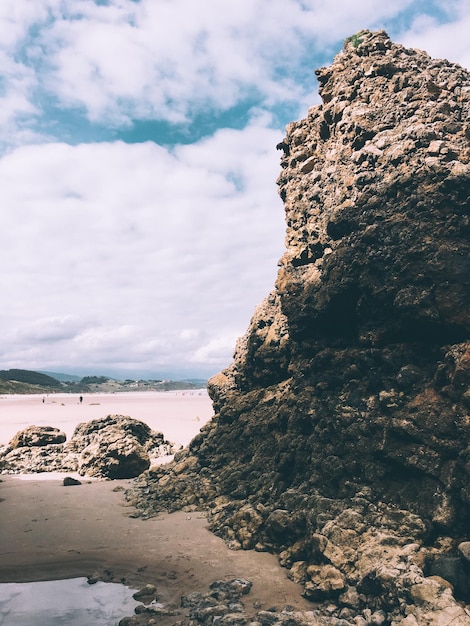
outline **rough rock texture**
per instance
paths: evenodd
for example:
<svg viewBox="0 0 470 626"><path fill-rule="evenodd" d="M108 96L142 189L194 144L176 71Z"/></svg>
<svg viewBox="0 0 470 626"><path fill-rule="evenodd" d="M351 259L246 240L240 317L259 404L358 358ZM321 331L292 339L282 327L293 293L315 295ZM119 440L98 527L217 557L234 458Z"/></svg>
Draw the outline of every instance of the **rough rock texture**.
<svg viewBox="0 0 470 626"><path fill-rule="evenodd" d="M385 624L385 617L383 611L365 611L364 616L355 616L354 621L350 621L354 612L344 607L341 611L336 611L333 604L328 605L327 610L316 609L312 607L312 611L299 611L288 605L281 608L274 606L262 610L257 601L253 602L250 597L252 582L244 579L216 580L211 584L207 593L194 591L182 597L180 606L156 604L144 600L145 604L138 605L135 610L136 616L122 618L118 626L145 626L158 623L163 625L188 626L220 624L226 626L345 626L352 624L356 626L377 625ZM136 600L144 597L139 592L133 596Z"/></svg>
<svg viewBox="0 0 470 626"><path fill-rule="evenodd" d="M14 449L22 447L30 447L45 446L51 444L58 444L66 442L66 434L59 430L59 429L47 426L43 427L33 425L17 433L11 441L10 440L9 446Z"/></svg>
<svg viewBox="0 0 470 626"><path fill-rule="evenodd" d="M331 602L354 611L358 620L344 623L457 626L470 623L470 614L462 604L470 601L470 562L457 547L470 541L470 248L469 207L470 169L470 75L463 68L392 43L385 32L363 32L347 41L331 67L317 70L322 104L311 109L306 119L289 125L285 139L277 146L283 152L278 183L285 207L287 225L286 250L281 262L275 289L256 311L245 336L238 343L232 365L208 383L216 415L171 466L144 474L130 498L147 516L165 508L204 506L211 510L212 528L234 547L276 551L292 578L304 584L305 596L317 602ZM383 611L383 622L365 620L366 611Z"/></svg>
<svg viewBox="0 0 470 626"><path fill-rule="evenodd" d="M52 444L41 446L26 446L13 449L7 446L2 450L0 450L0 474L12 474L46 472L73 472L77 470L76 457L65 454L64 449L64 444Z"/></svg>
<svg viewBox="0 0 470 626"><path fill-rule="evenodd" d="M77 454L77 471L82 475L115 479L136 477L150 466L150 458L144 447L151 437L151 430L149 426L142 422L128 417L116 415L110 415L105 418L79 424L76 428L71 438L68 450Z"/></svg>
<svg viewBox="0 0 470 626"><path fill-rule="evenodd" d="M174 624L180 626L188 626L220 624L224 626L343 626L349 622L331 615L325 615L319 610L301 612L288 605L280 609L274 606L262 611L257 602L252 602L249 596L253 584L248 580L236 578L231 580L216 580L211 584L207 593L196 591L182 597L179 606L158 604L147 602L136 607L134 616L122 618L118 626L146 626L152 624ZM381 612L370 613L371 624L383 624ZM133 596L136 600L144 597L139 592ZM350 616L350 612L346 609L342 614Z"/></svg>
<svg viewBox="0 0 470 626"><path fill-rule="evenodd" d="M174 446L164 439L163 433L152 431L147 424L127 416L110 415L106 417L79 424L76 428L69 442L65 444L66 436L56 428L31 426L16 434L9 444L0 454L0 470L4 473L22 473L64 471L77 471L80 475L101 478L117 479L122 478L134 478L150 467L151 460L171 454Z"/></svg>

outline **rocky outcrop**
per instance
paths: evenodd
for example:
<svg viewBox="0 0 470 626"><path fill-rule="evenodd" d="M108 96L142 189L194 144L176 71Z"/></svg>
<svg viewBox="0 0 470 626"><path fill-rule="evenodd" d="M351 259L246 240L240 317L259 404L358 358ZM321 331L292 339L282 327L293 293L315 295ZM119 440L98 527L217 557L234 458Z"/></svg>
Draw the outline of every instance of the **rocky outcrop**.
<svg viewBox="0 0 470 626"><path fill-rule="evenodd" d="M282 153L279 189L286 209L286 245L275 288L255 313L245 336L238 342L232 365L208 383L216 415L170 467L145 472L129 498L147 516L163 509L204 506L211 511L211 527L234 547L274 551L311 601L333 603L352 612L349 624L470 625L470 614L463 605L470 600L470 562L458 545L468 545L470 522L470 261L469 195L470 181L470 75L463 68L391 42L385 32L363 32L349 39L331 66L317 71L322 104L311 109L304 120L288 125L286 137L278 146ZM382 612L382 621L366 621L374 611Z"/></svg>
<svg viewBox="0 0 470 626"><path fill-rule="evenodd" d="M109 416L78 425L67 444L65 434L55 428L31 426L16 434L9 444L0 454L0 470L4 473L25 473L58 471L62 472L75 471L84 476L113 479L126 478L134 478L150 467L152 460L172 454L174 445L165 440L162 433L154 431L145 423L127 416L109 415Z"/></svg>
<svg viewBox="0 0 470 626"><path fill-rule="evenodd" d="M64 449L64 444L49 444L51 445L36 446L32 447L28 446L20 447L13 449L7 446L0 450L0 474L23 474L49 472L73 472L77 470L76 459L65 454Z"/></svg>
<svg viewBox="0 0 470 626"><path fill-rule="evenodd" d="M131 478L137 476L150 466L150 458L144 446L151 438L151 428L143 422L127 417L115 415L110 415L103 419L95 420L78 425L73 434L67 450L77 455L77 471L82 475L113 479L122 478Z"/></svg>
<svg viewBox="0 0 470 626"><path fill-rule="evenodd" d="M39 427L33 425L17 433L10 442L10 447L14 449L25 447L37 447L63 443L66 441L66 434L59 430L59 429L47 426L43 427Z"/></svg>

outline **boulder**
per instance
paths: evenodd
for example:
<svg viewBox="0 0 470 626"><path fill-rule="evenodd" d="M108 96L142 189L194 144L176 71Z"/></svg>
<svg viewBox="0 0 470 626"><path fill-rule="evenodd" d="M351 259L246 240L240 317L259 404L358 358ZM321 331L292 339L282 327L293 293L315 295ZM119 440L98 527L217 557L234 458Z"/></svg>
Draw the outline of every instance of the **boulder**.
<svg viewBox="0 0 470 626"><path fill-rule="evenodd" d="M148 468L152 460L174 453L174 445L165 439L162 433L154 431L145 423L127 416L110 415L106 417L79 424L73 434L71 439L67 444L65 434L57 429L49 426L43 427L32 426L17 433L8 446L0 451L0 471L4 473L26 473L60 471L77 471L82 475L112 479L136 477Z"/></svg>
<svg viewBox="0 0 470 626"><path fill-rule="evenodd" d="M7 448L4 454L0 456L0 469L2 473L12 474L27 473L57 472L66 471L76 471L77 467L75 458L69 455L64 452L64 444L51 444L42 446L20 447L12 450Z"/></svg>
<svg viewBox="0 0 470 626"><path fill-rule="evenodd" d="M66 442L66 437L65 433L56 428L49 426L38 426L32 425L23 430L18 432L9 443L9 447L13 449L24 447L37 447L46 446L52 444L60 444Z"/></svg>
<svg viewBox="0 0 470 626"><path fill-rule="evenodd" d="M77 453L77 470L80 475L112 479L136 477L150 466L150 458L144 446L151 438L152 431L148 425L138 420L133 419L127 416L115 415L110 415L102 419L98 419L77 425L68 446L68 450Z"/></svg>

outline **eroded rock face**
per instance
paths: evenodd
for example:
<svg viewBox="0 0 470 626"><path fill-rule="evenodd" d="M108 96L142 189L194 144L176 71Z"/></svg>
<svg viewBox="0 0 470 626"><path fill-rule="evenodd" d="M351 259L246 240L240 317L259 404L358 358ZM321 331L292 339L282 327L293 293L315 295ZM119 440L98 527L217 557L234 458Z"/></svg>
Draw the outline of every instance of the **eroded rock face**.
<svg viewBox="0 0 470 626"><path fill-rule="evenodd" d="M245 336L238 343L232 365L208 383L216 415L171 467L144 474L140 486L151 494L144 497L138 489L128 496L148 515L165 508L204 506L211 510L211 527L234 547L275 551L312 600L333 601L355 611L384 611L384 624L470 624L470 614L453 599L470 602L469 565L456 546L470 540L470 413L470 230L469 226L470 152L470 75L463 68L392 43L385 33L364 32L348 41L331 66L317 71L323 103L311 109L306 119L289 125L283 141L279 190L285 204L287 226L286 247L274 290L255 313ZM457 590L440 574L430 575L444 554L457 559L463 573Z"/></svg>
<svg viewBox="0 0 470 626"><path fill-rule="evenodd" d="M301 344L303 350L316 343L381 347L392 343L424 341L438 346L467 340L470 327L468 277L470 273L468 197L470 97L467 72L457 66L430 59L426 54L394 46L383 33L363 36L364 41L355 48L350 45L336 58L334 65L317 71L323 105L312 109L306 119L290 125L283 145L282 172L278 181L287 216L287 246L277 284L292 339Z"/></svg>
<svg viewBox="0 0 470 626"><path fill-rule="evenodd" d="M50 472L75 471L77 470L76 458L65 453L64 450L64 444L50 444L41 446L26 446L13 449L7 447L0 452L0 472L8 474L20 474Z"/></svg>
<svg viewBox="0 0 470 626"><path fill-rule="evenodd" d="M13 449L24 447L36 447L45 446L51 444L58 444L66 442L66 434L56 428L48 426L37 426L33 425L17 433L9 443L8 445Z"/></svg>
<svg viewBox="0 0 470 626"><path fill-rule="evenodd" d="M136 477L150 466L150 458L144 446L149 440L151 436L151 428L143 422L125 416L115 415L110 415L103 419L99 419L78 425L73 434L68 447L69 451L77 453L77 471L82 475L114 479Z"/></svg>
<svg viewBox="0 0 470 626"><path fill-rule="evenodd" d="M64 452L66 437L65 433L56 428L49 426L38 426L32 425L18 432L7 445L0 450L0 471L7 473L28 473L50 471L75 471L76 467L74 460L69 458Z"/></svg>

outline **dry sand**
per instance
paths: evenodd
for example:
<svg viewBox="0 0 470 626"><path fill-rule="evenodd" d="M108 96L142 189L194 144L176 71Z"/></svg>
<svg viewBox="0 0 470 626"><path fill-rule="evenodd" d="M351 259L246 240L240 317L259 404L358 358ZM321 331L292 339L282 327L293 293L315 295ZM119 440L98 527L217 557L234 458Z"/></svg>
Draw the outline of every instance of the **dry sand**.
<svg viewBox="0 0 470 626"><path fill-rule="evenodd" d="M264 609L273 606L280 608L287 604L306 610L312 606L300 597L301 588L286 578L286 570L279 567L273 555L251 551L230 551L222 541L207 530L207 521L202 513L188 513L160 514L156 519L144 520L132 517L133 509L126 504L122 491L131 485L133 481L89 481L83 478L81 486L63 487L61 475L31 475L27 476L2 476L0 486L0 582L20 582L79 577L96 574L105 579L124 580L131 586L138 587L147 583L156 584L162 602L179 604L180 596L195 591L206 592L209 584L215 580L242 577L254 581L249 603L259 602ZM93 404L97 398L86 397L82 406L77 404L77 398L65 398L63 405L57 396L46 398L45 407L39 397L1 398L0 403L0 441L5 441L18 430L32 423L61 427L69 434L78 422L114 413L127 414L145 421L169 437L186 444L211 415L211 405L206 395L171 395L160 403L142 394L115 394L113 398L99 397L99 405Z"/></svg>
<svg viewBox="0 0 470 626"><path fill-rule="evenodd" d="M213 415L212 402L204 389L199 391L159 392L127 392L108 394L83 394L83 403L79 403L79 394L21 395L0 395L0 445L5 444L19 431L31 425L56 427L64 431L69 439L77 424L112 414L120 414L144 421L153 429L162 432L168 440L185 446L199 430Z"/></svg>

